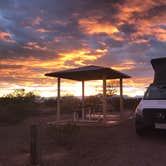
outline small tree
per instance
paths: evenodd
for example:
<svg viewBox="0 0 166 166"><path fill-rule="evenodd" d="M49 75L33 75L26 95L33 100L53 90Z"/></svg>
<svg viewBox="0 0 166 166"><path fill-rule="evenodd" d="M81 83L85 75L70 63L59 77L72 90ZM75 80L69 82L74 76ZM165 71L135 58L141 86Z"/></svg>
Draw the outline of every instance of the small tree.
<svg viewBox="0 0 166 166"><path fill-rule="evenodd" d="M112 96L113 95L117 92L118 82L114 80L113 81L112 80L108 82L107 83L106 92L107 96ZM102 96L103 90L101 86L99 87L96 86L96 92L99 92L98 96Z"/></svg>
<svg viewBox="0 0 166 166"><path fill-rule="evenodd" d="M107 84L106 93L109 97L110 96L114 95L117 91L118 84L117 81L109 81Z"/></svg>

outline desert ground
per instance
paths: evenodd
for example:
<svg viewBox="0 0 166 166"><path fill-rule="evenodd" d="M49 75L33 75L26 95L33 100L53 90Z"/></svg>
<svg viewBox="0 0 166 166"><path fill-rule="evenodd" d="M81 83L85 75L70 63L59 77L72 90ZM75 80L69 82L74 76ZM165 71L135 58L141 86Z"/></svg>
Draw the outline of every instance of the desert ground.
<svg viewBox="0 0 166 166"><path fill-rule="evenodd" d="M122 123L117 125L103 126L93 126L87 127L81 125L80 130L78 137L72 145L65 146L59 145L52 139L47 135L46 129L46 125L48 121L54 121L54 115L49 116L35 117L28 119L21 123L11 126L0 126L0 166L28 166L30 162L30 144L29 129L31 124L36 123L40 124L40 138L41 160L41 165L46 166L164 166L166 162L165 151L166 153L166 136L165 132L157 131L149 133L146 137L140 137L136 135L134 128L134 120L132 119L126 121Z"/></svg>

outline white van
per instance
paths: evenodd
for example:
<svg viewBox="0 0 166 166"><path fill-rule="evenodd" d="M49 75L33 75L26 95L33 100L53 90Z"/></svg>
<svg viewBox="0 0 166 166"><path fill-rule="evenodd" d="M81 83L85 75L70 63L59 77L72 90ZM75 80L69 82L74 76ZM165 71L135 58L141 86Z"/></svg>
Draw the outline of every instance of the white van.
<svg viewBox="0 0 166 166"><path fill-rule="evenodd" d="M143 98L137 107L135 113L135 123L136 133L140 135L146 134L145 133L146 131L150 129L166 129L166 58L159 58L157 59L152 59L151 62L152 65L155 73L153 82L148 88Z"/></svg>

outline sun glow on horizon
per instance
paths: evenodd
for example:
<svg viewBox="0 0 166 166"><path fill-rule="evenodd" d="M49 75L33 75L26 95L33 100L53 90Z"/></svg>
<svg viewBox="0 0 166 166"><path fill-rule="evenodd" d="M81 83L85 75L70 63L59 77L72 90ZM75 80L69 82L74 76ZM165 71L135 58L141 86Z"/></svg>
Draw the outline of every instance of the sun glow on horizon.
<svg viewBox="0 0 166 166"><path fill-rule="evenodd" d="M6 96L6 95L11 93L16 89L25 89L26 92L36 92L34 93L42 97L56 97L57 95L57 87L55 84L54 86L36 87L17 86L16 88L8 88L0 89L0 97ZM77 82L75 83L62 83L61 88L61 96L71 95L76 96L82 96L82 87L81 82ZM85 96L98 95L96 94L102 93L102 81L90 82L92 81L88 81L86 82L85 83ZM143 96L144 92L145 92L146 88L134 87L133 86L129 87L125 85L124 84L123 91L123 95L129 96L130 97ZM119 87L116 87L116 95L119 95Z"/></svg>

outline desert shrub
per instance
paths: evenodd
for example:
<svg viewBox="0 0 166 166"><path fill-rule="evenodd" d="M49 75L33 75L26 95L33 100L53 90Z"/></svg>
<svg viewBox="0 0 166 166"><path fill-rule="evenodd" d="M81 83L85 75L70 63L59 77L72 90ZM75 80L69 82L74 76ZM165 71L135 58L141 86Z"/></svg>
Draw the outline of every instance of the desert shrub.
<svg viewBox="0 0 166 166"><path fill-rule="evenodd" d="M49 99L44 99L44 105L47 107L51 107L56 108L56 99L52 98L47 98Z"/></svg>
<svg viewBox="0 0 166 166"><path fill-rule="evenodd" d="M24 90L15 90L14 92L5 96L1 98L0 99L0 123L14 123L19 122L25 119L30 116L38 114L37 113L37 104L35 101L36 96L31 92L26 93Z"/></svg>
<svg viewBox="0 0 166 166"><path fill-rule="evenodd" d="M110 111L119 111L120 109L120 98L118 97L114 97L112 98L107 102L110 102L112 106L112 110Z"/></svg>
<svg viewBox="0 0 166 166"><path fill-rule="evenodd" d="M100 112L102 109L102 96L100 95L95 95L93 96L87 96L85 99L85 105L88 109L89 106L90 108L95 110L96 112Z"/></svg>
<svg viewBox="0 0 166 166"><path fill-rule="evenodd" d="M141 98L137 99L138 98L124 98L123 100L124 104L124 108L125 110L129 110L134 111L139 102L140 102ZM113 111L117 111L118 110L119 112L120 108L120 98L119 97L115 97L111 99L111 103L114 109L113 110Z"/></svg>
<svg viewBox="0 0 166 166"><path fill-rule="evenodd" d="M49 125L48 128L48 134L58 145L65 146L72 146L76 141L77 140L80 129L79 126L74 123L69 123L65 125Z"/></svg>
<svg viewBox="0 0 166 166"><path fill-rule="evenodd" d="M61 107L62 113L66 113L69 114L74 112L77 111L81 104L81 100L79 98L72 96L65 96L61 98Z"/></svg>
<svg viewBox="0 0 166 166"><path fill-rule="evenodd" d="M139 103L141 99L141 98L136 99L138 98L128 98L124 100L124 107L129 110L133 110L134 111Z"/></svg>
<svg viewBox="0 0 166 166"><path fill-rule="evenodd" d="M92 96L87 96L85 99L85 104L91 106L93 106L102 104L102 96L96 95Z"/></svg>

